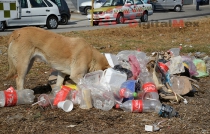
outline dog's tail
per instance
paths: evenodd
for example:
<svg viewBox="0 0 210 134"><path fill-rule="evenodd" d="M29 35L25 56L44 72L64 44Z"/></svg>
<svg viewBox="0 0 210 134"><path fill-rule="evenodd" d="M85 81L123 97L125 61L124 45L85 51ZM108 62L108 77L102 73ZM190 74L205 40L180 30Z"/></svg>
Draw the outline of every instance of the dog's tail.
<svg viewBox="0 0 210 134"><path fill-rule="evenodd" d="M11 35L8 42L9 46L8 44L8 58L9 70L8 74L5 79L6 80L13 78L16 74L17 72L15 65L14 65L12 56L10 51L11 51L12 44L14 41L13 37L14 38L12 35Z"/></svg>
<svg viewBox="0 0 210 134"><path fill-rule="evenodd" d="M8 55L9 70L7 77L6 75L6 80L13 78L17 73L16 69L12 60Z"/></svg>

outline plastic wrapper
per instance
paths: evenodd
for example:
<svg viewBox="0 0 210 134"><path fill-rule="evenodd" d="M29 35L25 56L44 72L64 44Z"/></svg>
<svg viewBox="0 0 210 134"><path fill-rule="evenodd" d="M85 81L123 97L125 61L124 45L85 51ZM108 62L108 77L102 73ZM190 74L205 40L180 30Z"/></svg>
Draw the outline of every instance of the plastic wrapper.
<svg viewBox="0 0 210 134"><path fill-rule="evenodd" d="M182 60L184 64L189 70L190 74L190 76L197 76L198 74L196 67L191 58L187 56L182 56ZM186 64L187 65L185 65L185 64Z"/></svg>

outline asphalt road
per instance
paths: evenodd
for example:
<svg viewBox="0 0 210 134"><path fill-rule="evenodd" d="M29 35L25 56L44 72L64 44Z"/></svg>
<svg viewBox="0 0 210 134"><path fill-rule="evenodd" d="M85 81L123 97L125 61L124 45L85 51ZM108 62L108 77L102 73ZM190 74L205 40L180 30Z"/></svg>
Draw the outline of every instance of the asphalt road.
<svg viewBox="0 0 210 134"><path fill-rule="evenodd" d="M149 22L156 21L160 22L168 20L181 20L179 19L188 20L192 20L204 17L209 17L210 19L210 5L208 5L200 6L201 11L197 11L194 9L196 9L195 5L186 5L182 8L184 9L180 12L176 12L167 10L162 10L154 11L153 15L149 16ZM91 30L103 28L110 28L117 27L126 26L131 24L130 21L126 21L125 24L115 24L111 23L107 24L108 23L104 24L102 23L98 25L100 26L91 26L91 24L86 17L86 15L82 15L78 13L72 13L71 19L67 25L59 25L57 29L50 30L57 33L73 31L87 30ZM0 32L0 36L2 35L6 35L18 28L8 28L10 29L6 29L4 32ZM134 21L137 22L138 22L138 20Z"/></svg>

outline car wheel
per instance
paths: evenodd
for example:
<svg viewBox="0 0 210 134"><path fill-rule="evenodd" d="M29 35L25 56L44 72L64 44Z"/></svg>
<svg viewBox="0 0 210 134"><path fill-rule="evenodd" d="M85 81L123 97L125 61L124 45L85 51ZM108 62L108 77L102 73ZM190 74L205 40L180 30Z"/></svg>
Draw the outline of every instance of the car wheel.
<svg viewBox="0 0 210 134"><path fill-rule="evenodd" d="M58 26L58 21L56 17L52 16L50 16L47 20L47 21L46 25L48 29L56 29Z"/></svg>
<svg viewBox="0 0 210 134"><path fill-rule="evenodd" d="M86 7L84 12L86 16L88 13L91 9L91 7Z"/></svg>
<svg viewBox="0 0 210 134"><path fill-rule="evenodd" d="M99 25L99 21L93 21L93 26L98 26Z"/></svg>
<svg viewBox="0 0 210 134"><path fill-rule="evenodd" d="M148 13L146 12L144 12L141 18L142 23L143 22L147 22L148 20Z"/></svg>
<svg viewBox="0 0 210 134"><path fill-rule="evenodd" d="M68 24L68 16L64 14L62 16L61 14L61 19L59 23L59 24L64 25Z"/></svg>
<svg viewBox="0 0 210 134"><path fill-rule="evenodd" d="M181 11L181 6L175 6L174 11L179 12Z"/></svg>
<svg viewBox="0 0 210 134"><path fill-rule="evenodd" d="M122 13L120 13L117 15L116 22L118 24L123 24L125 22L124 17Z"/></svg>
<svg viewBox="0 0 210 134"><path fill-rule="evenodd" d="M6 22L1 21L0 24L0 31L4 31L6 26L5 23Z"/></svg>

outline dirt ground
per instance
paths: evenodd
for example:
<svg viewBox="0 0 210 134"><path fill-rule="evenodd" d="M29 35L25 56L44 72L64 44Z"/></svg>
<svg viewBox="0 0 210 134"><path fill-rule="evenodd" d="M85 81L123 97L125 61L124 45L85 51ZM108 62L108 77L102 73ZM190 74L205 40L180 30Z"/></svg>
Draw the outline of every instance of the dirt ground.
<svg viewBox="0 0 210 134"><path fill-rule="evenodd" d="M88 110L81 109L76 104L71 112L67 113L62 110L57 108L53 109L49 107L44 110L37 105L32 106L30 105L21 105L10 107L6 107L0 108L0 133L5 134L14 133L18 134L29 133L38 134L42 133L47 134L56 134L79 133L83 134L98 133L105 133L109 134L116 133L134 134L145 133L160 133L158 134L167 133L206 134L210 133L210 89L210 77L199 78L199 88L194 96L184 96L188 100L188 104L181 103L177 104L173 104L169 102L162 102L174 107L179 113L179 117L174 117L169 119L160 117L155 113L133 113L125 112L119 109L114 108L107 112L98 109L92 108ZM117 53L122 50L135 50L139 47L142 51L149 52L160 50L166 50L172 47L176 47L182 44L184 53L203 51L209 55L209 48L210 44L209 38L210 20L204 22L207 25L201 25L197 30L190 28L178 28L162 28L154 29L132 28L128 27L124 28L108 29L89 31L63 33L64 36L79 36L84 38L101 52L106 52ZM26 88L31 89L37 86L46 84L51 68L45 64L36 62L29 73L26 78L25 85ZM4 80L8 70L7 53L7 46L8 36L1 36L0 41L0 90L6 90L10 85L15 87L15 79L8 80ZM161 123L161 130L154 132L146 132L144 126L152 124L165 120L165 122ZM184 45L191 45L194 47L184 47ZM37 97L41 94L36 94L35 102L37 101ZM204 23L200 20L199 24Z"/></svg>

